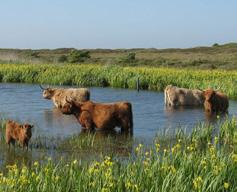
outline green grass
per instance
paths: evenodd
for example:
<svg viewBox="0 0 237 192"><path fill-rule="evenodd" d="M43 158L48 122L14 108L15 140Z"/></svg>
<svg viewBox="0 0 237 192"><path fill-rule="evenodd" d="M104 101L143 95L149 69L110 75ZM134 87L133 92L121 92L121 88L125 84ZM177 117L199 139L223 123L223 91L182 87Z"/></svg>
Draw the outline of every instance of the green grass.
<svg viewBox="0 0 237 192"><path fill-rule="evenodd" d="M137 78L140 78L140 85L141 89L162 91L167 85L172 84L180 87L205 89L209 87L223 91L232 98L237 98L237 71L233 70L232 71L216 70L199 70L185 69L165 68L143 67L123 67L107 65L83 64L85 65L68 65L70 64L59 65L23 64L0 64L0 81L5 82L39 83L47 84L60 85L96 86L105 86L136 89L136 82Z"/></svg>
<svg viewBox="0 0 237 192"><path fill-rule="evenodd" d="M211 126L201 125L195 128L191 134L186 134L182 131L178 131L172 143L173 144L166 144L165 140L169 139L169 135L156 138L152 146L146 147L141 144L136 145L133 151L128 159L122 160L116 157L104 156L99 160L82 164L79 160L73 159L66 161L62 159L57 162L49 159L42 163L38 162L33 162L31 167L11 165L5 167L8 169L3 173L0 172L0 191L9 192L14 191L18 192L25 191L40 191L44 192L53 191L115 191L159 191L172 191L176 192L183 191L211 191L215 192L224 191L237 191L237 138L229 135L236 135L237 131L237 121L234 117L233 119L220 123L220 133L213 135L216 130Z"/></svg>

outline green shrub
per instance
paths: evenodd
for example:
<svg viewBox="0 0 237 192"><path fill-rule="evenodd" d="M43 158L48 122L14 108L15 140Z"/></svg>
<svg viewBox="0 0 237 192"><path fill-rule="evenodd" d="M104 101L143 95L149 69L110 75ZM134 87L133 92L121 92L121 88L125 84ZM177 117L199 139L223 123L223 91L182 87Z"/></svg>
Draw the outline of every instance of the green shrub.
<svg viewBox="0 0 237 192"><path fill-rule="evenodd" d="M69 54L67 58L70 63L73 63L84 62L85 60L90 58L89 51L88 51L72 50Z"/></svg>

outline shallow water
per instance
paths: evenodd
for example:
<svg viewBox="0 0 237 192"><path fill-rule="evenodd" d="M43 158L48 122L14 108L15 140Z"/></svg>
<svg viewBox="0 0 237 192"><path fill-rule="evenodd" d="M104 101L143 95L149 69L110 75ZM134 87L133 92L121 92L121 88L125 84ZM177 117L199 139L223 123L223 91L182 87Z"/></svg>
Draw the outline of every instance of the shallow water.
<svg viewBox="0 0 237 192"><path fill-rule="evenodd" d="M164 96L162 92L142 91L138 92L135 90L104 88L90 88L91 96L91 100L98 102L112 102L125 100L132 103L134 122L134 135L133 137L148 143L151 142L157 133L165 131L172 131L181 126L185 128L187 132L190 132L195 125L201 122L215 122L215 118L210 118L206 116L202 108L181 108L175 109L164 107ZM24 84L18 84L0 83L0 117L3 119L13 119L22 122L29 122L35 125L32 140L40 135L49 138L53 137L56 138L65 138L76 134L80 134L81 128L79 124L76 120L73 115L64 115L54 108L51 101L42 98L42 91L38 85ZM9 162L19 158L17 154L22 152L13 152L6 151L6 145L0 147L0 164L2 164L10 158ZM31 152L26 152L26 157L30 159L37 159L41 156L50 155L54 154L54 156L60 155L54 151L40 152L35 153L33 148ZM236 114L237 105L237 101L230 101L229 116Z"/></svg>

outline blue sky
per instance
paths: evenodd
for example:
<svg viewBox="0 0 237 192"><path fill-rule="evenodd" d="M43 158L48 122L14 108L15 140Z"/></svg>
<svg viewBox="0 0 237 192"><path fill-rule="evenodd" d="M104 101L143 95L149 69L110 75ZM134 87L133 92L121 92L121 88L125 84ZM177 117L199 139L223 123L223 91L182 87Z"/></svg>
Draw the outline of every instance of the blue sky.
<svg viewBox="0 0 237 192"><path fill-rule="evenodd" d="M131 0L72 0L8 0L2 1L0 3L0 48L55 48L64 47L87 48L160 48L180 47L180 48L211 45L216 42L221 44L228 42L237 42L237 0Z"/></svg>

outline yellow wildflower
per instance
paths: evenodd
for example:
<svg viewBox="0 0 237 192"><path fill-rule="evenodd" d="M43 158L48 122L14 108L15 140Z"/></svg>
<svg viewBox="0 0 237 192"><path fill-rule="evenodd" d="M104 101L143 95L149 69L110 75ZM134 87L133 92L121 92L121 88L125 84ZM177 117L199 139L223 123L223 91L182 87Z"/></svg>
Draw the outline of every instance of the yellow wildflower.
<svg viewBox="0 0 237 192"><path fill-rule="evenodd" d="M233 162L236 163L237 163L237 154L233 154L232 157Z"/></svg>
<svg viewBox="0 0 237 192"><path fill-rule="evenodd" d="M229 183L228 182L224 182L224 188L227 189L229 188Z"/></svg>
<svg viewBox="0 0 237 192"><path fill-rule="evenodd" d="M32 172L31 176L34 178L36 176L35 172Z"/></svg>
<svg viewBox="0 0 237 192"><path fill-rule="evenodd" d="M73 162L74 165L78 163L77 159L76 161L75 159Z"/></svg>
<svg viewBox="0 0 237 192"><path fill-rule="evenodd" d="M158 152L160 149L160 144L158 143L155 144L156 148L156 152Z"/></svg>
<svg viewBox="0 0 237 192"><path fill-rule="evenodd" d="M22 169L21 173L24 174L28 173L27 172L27 167L25 165Z"/></svg>
<svg viewBox="0 0 237 192"><path fill-rule="evenodd" d="M39 165L39 164L36 160L33 165L36 167L40 166Z"/></svg>
<svg viewBox="0 0 237 192"><path fill-rule="evenodd" d="M200 189L203 181L201 177L199 176L193 180L193 183L194 189Z"/></svg>
<svg viewBox="0 0 237 192"><path fill-rule="evenodd" d="M136 150L135 148L136 153L140 153L143 146L144 145L140 144L136 147Z"/></svg>

